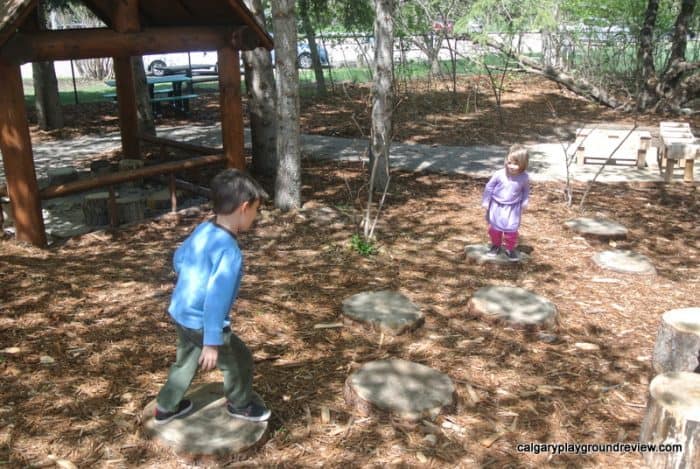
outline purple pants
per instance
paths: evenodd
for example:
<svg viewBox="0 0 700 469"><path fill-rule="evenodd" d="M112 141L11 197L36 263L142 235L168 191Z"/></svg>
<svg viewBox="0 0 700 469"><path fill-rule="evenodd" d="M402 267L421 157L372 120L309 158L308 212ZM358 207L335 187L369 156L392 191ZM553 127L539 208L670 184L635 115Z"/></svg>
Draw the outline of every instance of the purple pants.
<svg viewBox="0 0 700 469"><path fill-rule="evenodd" d="M518 233L517 231L513 232L505 232L495 229L493 226L489 225L488 233L493 246L501 246L502 242L507 250L511 251L517 246Z"/></svg>

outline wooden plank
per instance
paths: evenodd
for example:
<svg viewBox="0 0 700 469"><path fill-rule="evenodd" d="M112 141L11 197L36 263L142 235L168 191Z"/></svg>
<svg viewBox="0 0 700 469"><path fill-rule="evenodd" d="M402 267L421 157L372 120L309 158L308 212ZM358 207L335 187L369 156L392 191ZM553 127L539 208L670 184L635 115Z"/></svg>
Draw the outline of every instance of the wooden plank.
<svg viewBox="0 0 700 469"><path fill-rule="evenodd" d="M0 61L0 75L3 81L0 87L0 144L8 192L13 213L17 239L44 248L47 243L39 193L36 177L31 142L25 105L20 67L16 65L9 65Z"/></svg>
<svg viewBox="0 0 700 469"><path fill-rule="evenodd" d="M0 59L10 63L23 63L37 61L83 59L99 57L132 56L160 53L185 52L193 50L214 50L229 45L241 49L252 49L255 45L246 40L249 34L247 27L196 27L144 28L140 32L120 33L104 28L42 31L31 34L17 33L0 48Z"/></svg>
<svg viewBox="0 0 700 469"><path fill-rule="evenodd" d="M126 171L122 171L115 173L110 173L90 179L81 180L57 186L51 186L42 190L40 194L42 199L48 199L87 191L92 189L114 185L135 180L141 178L167 174L225 162L225 158L221 155L207 155L186 160L164 163Z"/></svg>
<svg viewBox="0 0 700 469"><path fill-rule="evenodd" d="M241 86L239 62L239 52L231 47L225 47L218 50L221 121L222 138L224 154L227 160L227 167L245 170L244 145L243 114L241 95Z"/></svg>

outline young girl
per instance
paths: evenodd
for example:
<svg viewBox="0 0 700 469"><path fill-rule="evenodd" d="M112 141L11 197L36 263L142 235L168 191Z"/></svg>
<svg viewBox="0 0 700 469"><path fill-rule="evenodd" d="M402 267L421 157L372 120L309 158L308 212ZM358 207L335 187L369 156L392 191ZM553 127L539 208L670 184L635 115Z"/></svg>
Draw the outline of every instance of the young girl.
<svg viewBox="0 0 700 469"><path fill-rule="evenodd" d="M486 218L489 224L488 232L491 240L488 256L497 256L503 241L507 258L511 261L516 262L520 259L515 249L517 244L518 230L521 220L522 210L528 205L529 191L529 178L526 172L528 165L528 151L522 146L517 144L510 147L503 169L496 171L486 185L481 206L487 209Z"/></svg>

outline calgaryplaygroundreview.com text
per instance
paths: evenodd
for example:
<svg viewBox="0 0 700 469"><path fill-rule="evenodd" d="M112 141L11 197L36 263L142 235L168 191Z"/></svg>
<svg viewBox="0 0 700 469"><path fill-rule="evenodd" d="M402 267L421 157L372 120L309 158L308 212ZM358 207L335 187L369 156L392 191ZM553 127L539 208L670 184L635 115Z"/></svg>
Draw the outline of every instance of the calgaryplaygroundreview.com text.
<svg viewBox="0 0 700 469"><path fill-rule="evenodd" d="M525 443L523 444L518 444L516 448L518 452L524 452L537 454L544 453L560 454L567 453L581 454L614 452L618 453L633 452L683 452L683 445L678 443L659 444L639 443L616 443L594 444L560 443Z"/></svg>

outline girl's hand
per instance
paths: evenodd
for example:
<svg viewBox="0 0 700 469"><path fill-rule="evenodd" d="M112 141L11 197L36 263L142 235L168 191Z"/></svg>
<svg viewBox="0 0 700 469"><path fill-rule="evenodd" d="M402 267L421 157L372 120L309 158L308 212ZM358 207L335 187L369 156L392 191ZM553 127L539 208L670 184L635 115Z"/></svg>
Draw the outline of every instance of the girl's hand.
<svg viewBox="0 0 700 469"><path fill-rule="evenodd" d="M215 368L218 360L218 346L204 346L201 354L199 358L198 362L202 371L207 371Z"/></svg>

